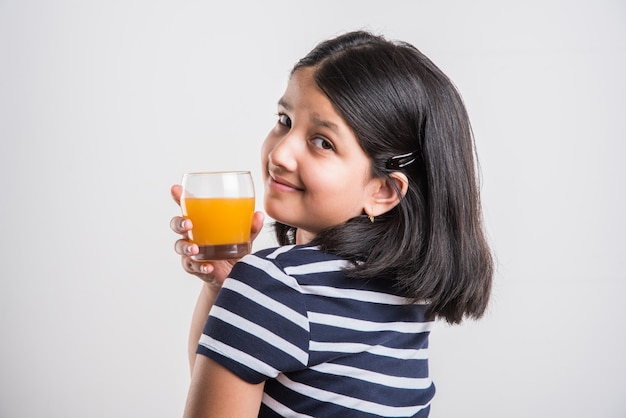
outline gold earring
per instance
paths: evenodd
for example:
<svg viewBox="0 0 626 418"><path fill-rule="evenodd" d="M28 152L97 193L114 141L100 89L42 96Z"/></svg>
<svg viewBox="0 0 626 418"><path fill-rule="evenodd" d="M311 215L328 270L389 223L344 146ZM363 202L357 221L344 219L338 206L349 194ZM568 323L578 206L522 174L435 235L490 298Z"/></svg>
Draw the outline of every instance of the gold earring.
<svg viewBox="0 0 626 418"><path fill-rule="evenodd" d="M372 215L368 215L368 217L371 223L374 223L374 216Z"/></svg>

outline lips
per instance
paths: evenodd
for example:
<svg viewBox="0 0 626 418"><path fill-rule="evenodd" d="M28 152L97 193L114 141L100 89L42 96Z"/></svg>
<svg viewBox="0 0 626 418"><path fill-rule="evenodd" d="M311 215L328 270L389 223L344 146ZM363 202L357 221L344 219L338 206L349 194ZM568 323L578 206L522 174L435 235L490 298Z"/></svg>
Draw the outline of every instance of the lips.
<svg viewBox="0 0 626 418"><path fill-rule="evenodd" d="M270 183L270 186L276 189L283 191L302 191L305 190L283 178L279 176L274 175L270 173L269 179Z"/></svg>

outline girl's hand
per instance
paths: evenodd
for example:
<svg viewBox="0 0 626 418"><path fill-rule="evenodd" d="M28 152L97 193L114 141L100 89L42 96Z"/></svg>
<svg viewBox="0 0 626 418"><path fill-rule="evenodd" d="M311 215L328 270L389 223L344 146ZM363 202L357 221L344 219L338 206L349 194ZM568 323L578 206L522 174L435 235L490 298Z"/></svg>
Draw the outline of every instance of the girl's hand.
<svg viewBox="0 0 626 418"><path fill-rule="evenodd" d="M191 220L180 216L172 217L170 224L171 229L183 237L175 242L175 250L177 254L181 255L181 263L185 271L198 277L205 282L219 287L229 274L237 260L217 260L209 262L201 262L191 259L192 255L198 254L199 250L198 246L190 242L188 233L192 228L192 224ZM263 225L264 215L262 212L255 212L252 225L251 234L251 242L255 239L261 231ZM175 202L180 206L180 199L183 188L179 185L175 185L171 187L171 194Z"/></svg>

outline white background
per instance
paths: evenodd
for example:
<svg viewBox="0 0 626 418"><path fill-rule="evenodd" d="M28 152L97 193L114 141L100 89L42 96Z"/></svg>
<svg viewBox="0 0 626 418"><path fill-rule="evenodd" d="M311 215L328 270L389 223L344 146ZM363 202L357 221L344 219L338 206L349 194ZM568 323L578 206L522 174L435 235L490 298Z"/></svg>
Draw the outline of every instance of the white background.
<svg viewBox="0 0 626 418"><path fill-rule="evenodd" d="M188 323L200 282L183 272L172 247L176 238L167 225L178 209L169 197L169 185L179 182L182 172L194 170L251 169L259 180L259 146L275 120L275 104L285 86L290 67L319 41L348 30L364 28L415 44L453 79L464 96L472 120L481 164L486 225L499 264L489 313L482 321L453 327L440 324L431 337L432 375L439 389L433 405L432 417L625 417L626 361L625 204L626 5L622 0L532 1L280 1L86 1L0 0L0 417L173 417L181 415L188 384L186 345ZM273 244L269 228L255 247Z"/></svg>

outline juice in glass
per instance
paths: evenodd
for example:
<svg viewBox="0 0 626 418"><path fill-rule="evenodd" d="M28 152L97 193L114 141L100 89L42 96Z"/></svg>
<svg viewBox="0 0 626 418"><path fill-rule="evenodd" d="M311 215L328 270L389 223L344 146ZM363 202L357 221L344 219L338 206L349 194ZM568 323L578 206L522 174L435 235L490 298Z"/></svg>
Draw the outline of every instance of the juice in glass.
<svg viewBox="0 0 626 418"><path fill-rule="evenodd" d="M192 220L193 226L190 232L190 240L199 246L200 252L194 259L201 260L209 260L240 257L250 252L250 231L254 208L254 198L207 198L187 197L181 202L183 207L183 214Z"/></svg>

